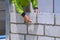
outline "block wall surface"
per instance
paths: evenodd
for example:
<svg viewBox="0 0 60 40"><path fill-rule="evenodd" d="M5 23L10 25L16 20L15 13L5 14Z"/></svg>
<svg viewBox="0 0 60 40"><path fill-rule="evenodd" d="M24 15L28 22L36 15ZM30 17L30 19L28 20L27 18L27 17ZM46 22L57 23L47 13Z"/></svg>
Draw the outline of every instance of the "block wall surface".
<svg viewBox="0 0 60 40"><path fill-rule="evenodd" d="M10 33L11 35L10 35L10 38L12 40L14 39L14 40L60 40L60 21L59 21L60 19L59 18L60 18L60 15L59 14L54 14L54 13L44 13L44 12L41 12L37 14L36 13L28 13L29 15L28 16L32 19L32 23L31 24L27 24L27 23L23 22L24 19L22 19L22 16L20 16L17 12L17 15L15 14L16 16L15 16L16 18L14 18L14 16L13 17L11 17L14 13L11 13L10 17L11 19L10 19L10 24L11 26L10 26ZM15 20L12 20L12 19L15 19ZM17 15L18 15L18 16ZM17 18L18 17L18 18ZM18 21L17 21L18 20Z"/></svg>
<svg viewBox="0 0 60 40"><path fill-rule="evenodd" d="M41 1L40 4L39 8L40 6L43 8L40 8L41 12L37 14L33 12L31 13L27 13L28 16L32 19L32 23L29 24L25 23L23 18L20 14L16 12L14 4L13 5L12 7L11 5L10 12L10 17L9 26L10 24L9 29L9 40L60 40L60 14L58 13L53 13L53 0L47 1L49 0L44 0L46 2L43 3L43 0L41 0L40 0ZM41 6L41 2L43 5ZM46 8L45 6L46 4ZM12 10L12 8L13 8L13 9ZM43 9L45 10L42 10ZM50 13L49 14L49 12L50 12ZM8 29L7 28L7 30L8 30Z"/></svg>

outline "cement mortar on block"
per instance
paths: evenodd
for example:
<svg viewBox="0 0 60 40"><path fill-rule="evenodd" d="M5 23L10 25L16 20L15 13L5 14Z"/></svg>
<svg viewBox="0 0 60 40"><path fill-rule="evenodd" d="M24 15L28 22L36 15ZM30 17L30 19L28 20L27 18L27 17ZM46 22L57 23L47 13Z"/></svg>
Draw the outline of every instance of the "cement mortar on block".
<svg viewBox="0 0 60 40"><path fill-rule="evenodd" d="M26 35L26 40L37 40L37 36Z"/></svg>
<svg viewBox="0 0 60 40"><path fill-rule="evenodd" d="M47 26L46 24L45 29L45 35L57 37L60 37L60 26Z"/></svg>
<svg viewBox="0 0 60 40"><path fill-rule="evenodd" d="M44 31L42 30L44 30L44 26L42 25L28 25L28 33L31 34L42 35L43 35Z"/></svg>
<svg viewBox="0 0 60 40"><path fill-rule="evenodd" d="M38 40L53 40L55 39L51 37L39 36L38 36Z"/></svg>
<svg viewBox="0 0 60 40"><path fill-rule="evenodd" d="M46 13L40 12L42 13L38 13L38 23L45 24L54 24L54 14L53 13L49 14L51 13Z"/></svg>
<svg viewBox="0 0 60 40"><path fill-rule="evenodd" d="M26 34L27 32L27 26L24 24L11 24L11 32L14 33L21 33Z"/></svg>
<svg viewBox="0 0 60 40"><path fill-rule="evenodd" d="M11 40L24 40L24 35L15 34L11 34Z"/></svg>
<svg viewBox="0 0 60 40"><path fill-rule="evenodd" d="M56 38L56 40L60 40L60 38Z"/></svg>

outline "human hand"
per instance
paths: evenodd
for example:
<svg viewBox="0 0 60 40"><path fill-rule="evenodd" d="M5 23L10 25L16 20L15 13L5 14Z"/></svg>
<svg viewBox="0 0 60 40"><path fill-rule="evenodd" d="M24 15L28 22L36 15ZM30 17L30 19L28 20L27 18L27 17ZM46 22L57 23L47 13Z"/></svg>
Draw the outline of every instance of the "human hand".
<svg viewBox="0 0 60 40"><path fill-rule="evenodd" d="M24 21L27 23L31 23L32 21L26 14L24 17Z"/></svg>

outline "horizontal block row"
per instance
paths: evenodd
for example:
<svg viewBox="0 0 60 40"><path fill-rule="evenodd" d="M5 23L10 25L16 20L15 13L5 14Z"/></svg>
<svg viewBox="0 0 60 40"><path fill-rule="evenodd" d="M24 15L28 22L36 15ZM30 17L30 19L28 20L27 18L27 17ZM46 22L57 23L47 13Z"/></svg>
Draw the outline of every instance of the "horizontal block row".
<svg viewBox="0 0 60 40"><path fill-rule="evenodd" d="M54 40L54 38L50 37L40 36L36 37L38 36L26 35L27 36L16 34L11 34L11 40Z"/></svg>
<svg viewBox="0 0 60 40"><path fill-rule="evenodd" d="M0 10L5 10L6 9L5 2L6 1L0 1Z"/></svg>
<svg viewBox="0 0 60 40"><path fill-rule="evenodd" d="M13 11L10 15L10 22L20 23L24 23L24 18L18 13L14 13ZM36 14L34 13L28 13L27 15L31 18L32 22L32 23L36 23Z"/></svg>
<svg viewBox="0 0 60 40"><path fill-rule="evenodd" d="M54 38L42 36L37 36L39 37L36 36L26 35L26 40L54 40Z"/></svg>
<svg viewBox="0 0 60 40"><path fill-rule="evenodd" d="M44 30L44 26L42 25L29 25L27 30L27 25L23 24L11 24L11 32L14 33L22 33L26 34L28 30L28 34L32 34L43 35L44 31L42 30Z"/></svg>
<svg viewBox="0 0 60 40"><path fill-rule="evenodd" d="M24 37L24 35L15 34L11 34L11 40L25 40L25 39L28 40L37 40L37 36L34 36L26 35L24 39Z"/></svg>
<svg viewBox="0 0 60 40"><path fill-rule="evenodd" d="M54 24L54 14L52 13L53 14L47 13L42 13L38 14L38 15L37 17L35 13L27 13L27 15L31 18L32 22L32 23L36 23L39 22L37 23L48 24ZM11 12L11 14L10 18L11 22L24 23L24 20L22 16L17 13L16 14L16 10L15 12Z"/></svg>
<svg viewBox="0 0 60 40"><path fill-rule="evenodd" d="M44 35L44 32L45 32L45 35L48 35L48 36L60 37L60 26L47 26L47 25L45 25L45 28L44 27L43 25L28 25L28 29L27 29L27 25L24 24L11 24L11 31L12 33L23 33L23 34L27 34L27 31L28 31L28 34ZM44 29L46 29L44 30Z"/></svg>
<svg viewBox="0 0 60 40"><path fill-rule="evenodd" d="M43 12L39 13L37 18L36 19L36 14L34 13L27 13L30 18L31 18L32 22L33 23L37 23L48 24L54 24L54 21L56 25L60 25L60 14L55 14L55 22L54 19L54 14L53 13L49 14L51 13L41 13ZM24 23L24 20L22 16L18 13L12 12L10 18L11 23L12 22L23 23ZM37 21L38 22L36 22L36 21Z"/></svg>

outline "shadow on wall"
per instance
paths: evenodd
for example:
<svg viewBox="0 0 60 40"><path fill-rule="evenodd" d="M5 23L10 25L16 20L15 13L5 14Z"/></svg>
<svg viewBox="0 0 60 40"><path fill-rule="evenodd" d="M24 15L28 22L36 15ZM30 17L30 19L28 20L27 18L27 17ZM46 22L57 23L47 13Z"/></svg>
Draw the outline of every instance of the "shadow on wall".
<svg viewBox="0 0 60 40"><path fill-rule="evenodd" d="M4 35L5 33L5 21L1 21L0 19L0 35Z"/></svg>

